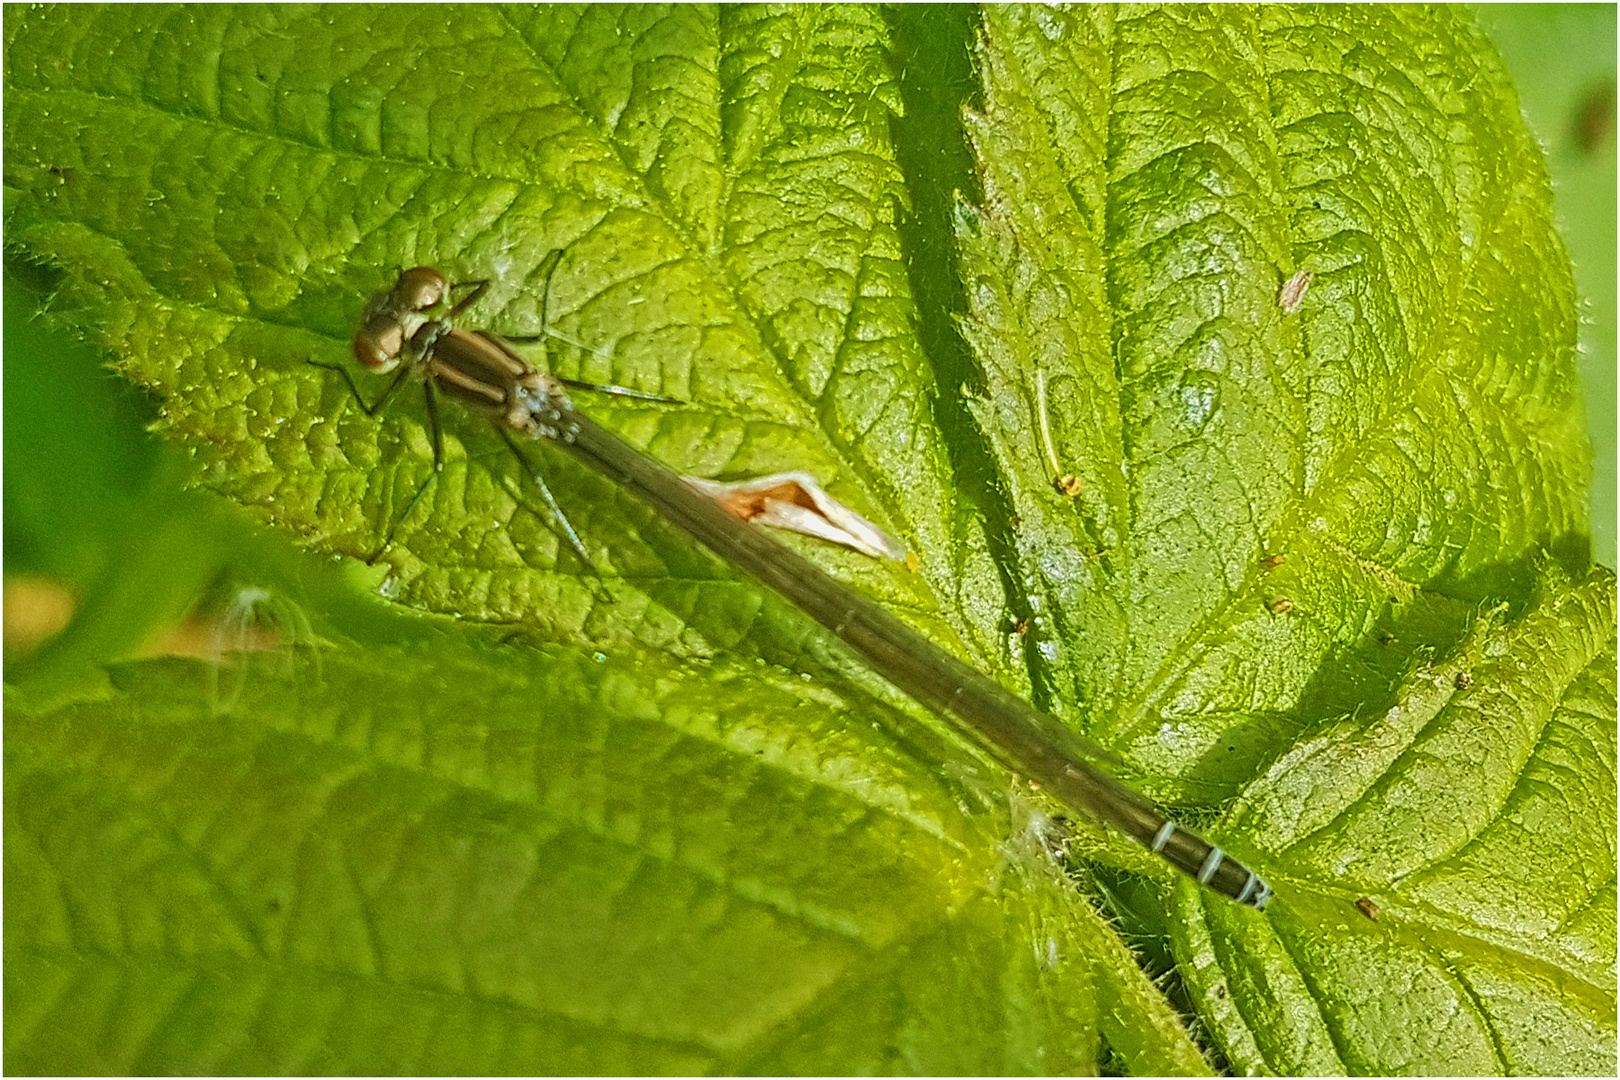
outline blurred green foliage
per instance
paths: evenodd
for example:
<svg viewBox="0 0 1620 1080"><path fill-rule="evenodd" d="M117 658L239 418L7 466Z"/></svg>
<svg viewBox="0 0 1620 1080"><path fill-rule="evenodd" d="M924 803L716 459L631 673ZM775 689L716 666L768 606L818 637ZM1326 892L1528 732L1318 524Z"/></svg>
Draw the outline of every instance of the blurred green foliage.
<svg viewBox="0 0 1620 1080"><path fill-rule="evenodd" d="M1592 524L1594 560L1611 567L1616 566L1616 322L1616 4L1481 4L1473 6L1476 16L1501 53L1515 81L1527 122L1546 152L1560 230L1572 258L1582 306L1580 376L1583 382L1594 460Z"/></svg>

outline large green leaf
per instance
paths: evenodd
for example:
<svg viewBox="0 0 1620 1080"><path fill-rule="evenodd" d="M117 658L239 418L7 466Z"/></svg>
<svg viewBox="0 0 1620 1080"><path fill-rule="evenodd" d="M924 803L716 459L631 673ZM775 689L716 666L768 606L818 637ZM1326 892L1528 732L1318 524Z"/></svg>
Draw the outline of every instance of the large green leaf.
<svg viewBox="0 0 1620 1080"><path fill-rule="evenodd" d="M74 704L14 694L7 722L7 1063L13 1071L1199 1071L1206 1060L1092 899L1169 942L1176 1000L1197 1011L1210 1048L1237 1070L1583 1072L1614 1056L1614 579L1585 571L1586 450L1573 383L1574 305L1543 170L1495 57L1458 12L1408 9L954 9L883 14L866 8L248 9L51 9L6 15L7 244L61 271L60 308L163 399L163 429L195 454L198 477L321 552L372 557L430 472L426 409L408 396L373 420L332 373L364 297L415 262L492 284L470 317L513 335L540 330L542 260L559 248L546 356L562 374L658 391L682 404L580 400L629 439L683 472L719 477L804 468L911 545L917 573L801 542L810 556L1108 745L1127 775L1268 873L1279 895L1267 916L1227 905L1083 822L1062 873L1051 812L932 726L799 619L601 481L546 453L550 482L602 573L599 581L555 538L497 436L466 417L447 417L448 467L379 556L384 596L462 620L320 618L328 643L290 672L257 671L225 709L198 667L150 663L117 669L111 692ZM1296 312L1277 293L1298 269L1315 275Z"/></svg>

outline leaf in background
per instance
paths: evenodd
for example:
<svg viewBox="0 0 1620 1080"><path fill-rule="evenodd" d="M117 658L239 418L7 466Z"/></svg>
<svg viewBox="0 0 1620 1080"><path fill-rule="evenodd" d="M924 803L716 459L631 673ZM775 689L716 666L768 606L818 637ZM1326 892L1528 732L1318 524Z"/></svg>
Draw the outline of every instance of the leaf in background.
<svg viewBox="0 0 1620 1080"><path fill-rule="evenodd" d="M1098 1024L1126 1025L1121 1044L1155 1033L1135 1059L1183 1072L1201 1062L1124 951L1090 944L1109 932L1063 880L1020 882L1042 862L1001 847L995 831L897 743L848 728L835 697L746 662L697 667L640 649L605 658L579 648L534 651L418 631L406 644L329 654L321 672L256 673L230 716L208 709L204 673L191 665L147 663L117 673L120 696L40 717L12 708L7 733L8 1064L14 1071L369 1073L710 1072L1091 1070ZM1113 963L1101 1002L1126 998L1103 1020L1090 968Z"/></svg>
<svg viewBox="0 0 1620 1080"><path fill-rule="evenodd" d="M1478 34L1451 11L1296 9L985 10L976 43L983 100L967 115L971 192L950 216L906 209L936 179L897 148L898 110L957 114L916 45L952 16L891 17L862 8L47 9L6 18L8 241L63 269L132 377L164 396L166 430L196 453L202 477L320 550L369 556L430 472L424 410L407 401L373 421L337 378L304 362L340 359L362 300L404 264L493 279L475 317L505 333L540 329L537 266L562 250L549 309L562 374L661 392L682 406L589 402L586 408L683 473L727 478L803 468L922 556L921 577L819 546L811 554L1111 744L1155 795L1211 815L1228 845L1265 858L1282 910L1270 922L1184 886L1163 915L1194 1005L1234 1066L1422 1068L1374 1023L1435 925L1469 944L1453 954L1511 984L1502 957L1535 939L1535 912L1510 910L1510 926L1478 925L1487 877L1442 866L1512 808L1514 768L1598 660L1573 652L1518 692L1517 747L1488 771L1469 764L1447 726L1463 722L1439 706L1358 781L1304 794L1343 809L1330 829L1289 836L1269 808L1294 797L1284 765L1354 736L1421 688L1430 657L1590 636L1602 606L1542 584L1551 552L1584 574L1585 449L1570 383L1574 320L1567 262L1551 229L1544 172ZM387 594L413 606L517 626L544 649L477 646L466 629L393 653L335 649L318 681L263 679L228 720L202 716L192 673L130 668L118 699L8 724L8 1063L42 1071L1190 1071L1205 1067L1164 1001L1005 806L997 790L926 729L898 737L890 698L790 613L687 544L632 500L548 455L555 486L616 601L599 604L595 584L529 506L501 442L475 421L453 418L447 467L385 557ZM1432 744L1463 793L1428 790L1414 808L1478 808L1388 868L1367 792L1415 790ZM1407 1045L1464 1060L1495 1038L1497 1070L1540 1065L1516 1049L1581 1025L1479 1009L1481 1021L1446 1031L1405 1019ZM959 279L964 334L982 371L935 382L911 300L912 282ZM1612 1041L1612 983L1546 946L1566 1013L1589 1025L1569 1061ZM1613 887L1613 848L1514 879L1571 911ZM1394 961L1366 949L1307 950L1368 891ZM988 464L978 532L950 477L962 461ZM1038 614L1020 666L1005 655L999 605ZM122 867L174 866L155 904ZM1316 275L1296 314L1276 294L1300 268ZM936 425L968 391L976 429ZM1142 866L1086 833L1076 840L1114 865ZM1082 480L1073 499L1050 487L1052 465Z"/></svg>
<svg viewBox="0 0 1620 1080"><path fill-rule="evenodd" d="M1587 1075L1602 1072L1613 1059L1615 923L1615 576L1600 570L1578 584L1549 579L1531 612L1510 625L1482 616L1451 661L1412 669L1381 713L1348 719L1294 746L1238 802L1233 823L1315 889L1295 897L1268 922L1275 936L1268 942L1182 889L1173 922L1183 958L1225 956L1223 967L1194 963L1207 992L1225 978L1262 988L1274 1002L1261 1024L1239 1004L1225 1012L1234 1055L1281 1073ZM1233 1001L1256 1003L1259 995L1231 994Z"/></svg>
<svg viewBox="0 0 1620 1080"><path fill-rule="evenodd" d="M1012 494L1022 578L1033 587L1047 681L1170 802L1238 801L1218 831L1269 872L1280 898L1264 933L1199 890L1184 887L1167 921L1177 956L1220 1043L1238 1068L1295 1072L1580 1071L1613 1054L1613 976L1603 935L1585 926L1556 943L1545 911L1601 911L1613 893L1613 713L1552 715L1567 693L1587 702L1613 617L1611 577L1591 581L1573 626L1517 630L1525 659L1554 649L1529 685L1479 692L1484 708L1410 714L1395 733L1377 721L1435 680L1428 658L1498 648L1478 605L1505 602L1519 615L1536 598L1545 551L1579 574L1585 568L1587 455L1573 376L1575 318L1568 263L1553 232L1545 173L1502 76L1466 22L1417 10L1269 7L1244 15L1216 9L985 9L982 107L966 123L983 173L983 204L958 207L970 341L985 360L989 393L977 410ZM1561 816L1520 819L1520 771L1583 746L1591 778L1562 785ZM1398 962L1358 944L1319 946L1363 894L1380 904ZM1451 866L1513 828L1530 830L1550 858L1468 875ZM1302 268L1314 275L1296 314L1283 310L1278 290ZM1437 927L1458 939L1440 955L1412 955ZM1539 999L1532 1021L1496 993ZM1062 472L1083 483L1072 500L1052 489ZM1535 977L1514 970L1521 950L1544 966ZM1541 899L1505 905L1501 891ZM1433 993L1404 998L1421 977Z"/></svg>
<svg viewBox="0 0 1620 1080"><path fill-rule="evenodd" d="M1214 771L1229 791L1285 740L1352 707L1417 648L1451 643L1405 625L1450 616L1452 641L1476 602L1530 596L1533 558L1548 547L1583 566L1585 448L1572 379L1574 320L1567 262L1550 227L1545 176L1494 67L1485 65L1467 24L1417 14L1344 12L1345 28L1288 7L1246 19L1176 7L1116 23L1111 8L1084 16L999 8L986 11L986 111L968 123L985 168L986 206L960 210L972 336L991 380L984 424L1015 497L1024 574L1040 598L1054 681L1110 742L1130 747L1154 775L1198 782ZM1060 463L1086 485L1074 501L1054 497L1040 420L1042 398ZM1298 314L1284 317L1278 290L1301 266L1315 275ZM1388 57L1355 45L1375 27L1390 40ZM1407 52L1447 56L1448 65L1423 71ZM1279 596L1293 602L1286 618L1270 610ZM1394 650L1378 644L1383 630L1403 639Z"/></svg>

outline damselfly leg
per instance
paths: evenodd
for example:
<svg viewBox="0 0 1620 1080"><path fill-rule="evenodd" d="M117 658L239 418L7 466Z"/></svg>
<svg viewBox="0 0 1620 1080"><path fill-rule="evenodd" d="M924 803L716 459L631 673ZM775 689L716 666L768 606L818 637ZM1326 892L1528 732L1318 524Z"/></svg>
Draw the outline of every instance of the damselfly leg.
<svg viewBox="0 0 1620 1080"><path fill-rule="evenodd" d="M368 564L376 562L392 545L395 534L425 496L443 468L444 458L440 425L438 419L436 398L429 384L424 384L433 454L433 467L427 478L416 489L402 513L395 515L390 514L391 522L385 531L381 544L366 560ZM343 377L352 397L366 415L374 417L382 412L413 373L410 367L401 368L376 402L368 403L348 370L343 367L310 359L308 363L312 366L337 373Z"/></svg>

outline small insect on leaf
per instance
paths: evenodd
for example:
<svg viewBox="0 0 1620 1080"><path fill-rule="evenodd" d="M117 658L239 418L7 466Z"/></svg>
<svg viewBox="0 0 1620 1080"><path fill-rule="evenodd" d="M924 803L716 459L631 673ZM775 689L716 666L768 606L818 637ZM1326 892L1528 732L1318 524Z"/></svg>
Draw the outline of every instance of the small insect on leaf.
<svg viewBox="0 0 1620 1080"><path fill-rule="evenodd" d="M1299 309L1314 276L1311 272L1301 269L1294 274L1282 287L1279 296L1279 304L1285 314L1293 314Z"/></svg>
<svg viewBox="0 0 1620 1080"><path fill-rule="evenodd" d="M1454 678L1454 684L1457 690L1468 690L1473 684L1473 675L1467 671L1458 671Z"/></svg>
<svg viewBox="0 0 1620 1080"><path fill-rule="evenodd" d="M1277 597L1270 601L1268 605L1269 610L1274 614L1285 614L1293 610L1294 606L1294 602L1290 599L1286 597Z"/></svg>
<svg viewBox="0 0 1620 1080"><path fill-rule="evenodd" d="M1080 478L1072 474L1064 474L1053 479L1054 489L1059 493L1071 497L1077 497L1084 491L1083 483Z"/></svg>
<svg viewBox="0 0 1620 1080"><path fill-rule="evenodd" d="M1273 554L1263 558L1260 565L1263 570L1268 571L1272 570L1286 563L1287 559L1286 555L1280 554Z"/></svg>
<svg viewBox="0 0 1620 1080"><path fill-rule="evenodd" d="M1378 921L1380 909L1376 903L1366 896L1361 896L1355 902L1355 906L1368 920Z"/></svg>

